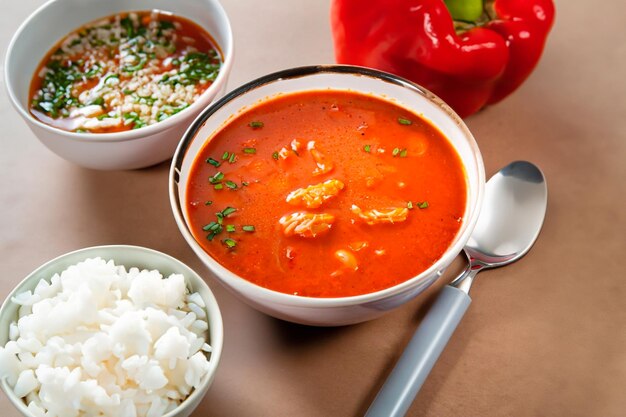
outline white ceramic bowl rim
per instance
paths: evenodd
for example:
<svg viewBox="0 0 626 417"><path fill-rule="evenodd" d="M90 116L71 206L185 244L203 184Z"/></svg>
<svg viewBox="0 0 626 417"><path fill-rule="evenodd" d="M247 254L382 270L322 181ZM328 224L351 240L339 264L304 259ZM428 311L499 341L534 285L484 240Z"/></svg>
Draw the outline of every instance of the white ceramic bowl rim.
<svg viewBox="0 0 626 417"><path fill-rule="evenodd" d="M465 220L466 227L462 233L455 238L455 244L449 247L440 258L427 269L416 276L394 286L378 291L355 296L324 298L299 296L275 291L255 284L229 271L233 275L239 280L238 285L246 287L260 295L278 304L305 307L321 308L328 307L343 307L374 302L398 294L415 285L423 278L440 270L445 261L451 262L461 251L464 244L468 239L478 219L483 199L485 176L481 153L473 136L461 118L442 99L423 87L396 75L369 68L349 65L317 65L292 68L280 71L255 79L235 89L207 107L188 128L180 142L173 157L169 176L170 200L175 218L183 235L196 253L206 253L196 241L186 223L177 189L180 173L187 150L204 123L216 112L232 100L250 91L273 82L325 73L343 74L369 77L400 86L413 91L429 100L445 111L461 129L475 155L478 174L477 204L470 217ZM227 276L219 276L227 282L232 279ZM206 254L218 266L225 269L210 256Z"/></svg>
<svg viewBox="0 0 626 417"><path fill-rule="evenodd" d="M84 248L66 253L46 262L30 273L14 287L0 307L0 315L4 315L9 306L12 302L11 298L23 291L23 287L34 279L41 279L41 271L45 270L51 265L59 262L66 258L70 258L80 254L109 249L142 252L163 258L182 267L192 274L208 288L209 300L212 304L206 306L210 332L215 331L218 336L217 340L211 340L212 351L209 363L209 370L201 382L203 385L211 382L213 376L220 361L223 345L223 329L222 316L213 293L201 276L183 262L165 253L145 247L129 245L104 245ZM0 379L0 384L14 406L26 416L31 415L24 401L13 393L13 389L9 386L6 376ZM163 415L162 417L175 417L185 405L200 400L196 397L204 395L203 389L199 388L193 390L187 398L173 410ZM185 270L179 272L186 274Z"/></svg>
<svg viewBox="0 0 626 417"><path fill-rule="evenodd" d="M200 102L203 96L208 95L220 85L219 81L229 74L233 59L233 37L231 25L226 13L220 3L216 0L215 5L221 15L228 32L228 40L227 45L216 45L223 58L222 65L215 80L190 106L160 122L138 129L119 132L103 133L82 133L67 131L54 127L42 122L31 114L28 110L23 107L12 86L8 81L6 85L8 94L14 106L24 118L30 120L41 128L54 133L65 135L76 141L93 142L116 142L140 139L171 128L187 115L187 110L194 109L207 104ZM8 74L9 68L8 62L11 56L15 44L23 32L27 30L36 16L50 7L55 7L60 2L56 0L50 0L34 11L19 27L12 38L5 56L4 76L7 81L11 79ZM101 17L107 16L94 16L94 21ZM214 35L210 34L212 39Z"/></svg>

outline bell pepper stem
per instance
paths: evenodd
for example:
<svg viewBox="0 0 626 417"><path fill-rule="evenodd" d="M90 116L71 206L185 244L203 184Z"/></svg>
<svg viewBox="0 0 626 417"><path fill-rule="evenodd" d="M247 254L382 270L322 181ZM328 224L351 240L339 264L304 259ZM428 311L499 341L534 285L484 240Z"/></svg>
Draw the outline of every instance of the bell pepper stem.
<svg viewBox="0 0 626 417"><path fill-rule="evenodd" d="M482 16L484 9L483 0L444 0L445 4L453 19L453 20L469 22L476 22Z"/></svg>

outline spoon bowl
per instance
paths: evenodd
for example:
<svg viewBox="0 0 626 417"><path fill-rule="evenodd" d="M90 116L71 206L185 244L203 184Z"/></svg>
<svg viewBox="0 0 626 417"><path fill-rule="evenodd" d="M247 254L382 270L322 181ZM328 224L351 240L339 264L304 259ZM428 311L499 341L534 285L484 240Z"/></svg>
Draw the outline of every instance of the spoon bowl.
<svg viewBox="0 0 626 417"><path fill-rule="evenodd" d="M485 268L494 268L509 264L519 259L529 251L539 234L543 223L547 206L547 187L543 174L534 164L524 161L517 161L508 165L495 174L486 184L484 204L476 225L464 249L469 261L466 271L449 284L460 289L467 293L476 274Z"/></svg>
<svg viewBox="0 0 626 417"><path fill-rule="evenodd" d="M505 166L486 183L483 206L476 225L464 249L470 263L465 271L443 288L439 296L413 336L398 362L367 412L365 417L399 417L405 414L470 304L469 290L476 274L486 268L493 268L510 264L525 255L533 245L542 227L547 206L547 186L542 172L530 162L517 161Z"/></svg>

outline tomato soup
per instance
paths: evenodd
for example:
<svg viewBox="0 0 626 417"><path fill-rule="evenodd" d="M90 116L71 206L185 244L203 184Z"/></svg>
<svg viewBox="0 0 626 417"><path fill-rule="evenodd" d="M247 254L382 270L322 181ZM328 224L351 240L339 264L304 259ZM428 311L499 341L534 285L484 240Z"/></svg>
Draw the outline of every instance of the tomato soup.
<svg viewBox="0 0 626 417"><path fill-rule="evenodd" d="M104 133L136 129L157 123L183 110L190 105L210 86L217 76L221 65L221 58L217 47L209 34L195 23L181 17L160 11L141 11L113 15L87 25L69 34L50 51L40 65L31 83L31 113L44 123L66 130L87 133Z"/></svg>
<svg viewBox="0 0 626 417"><path fill-rule="evenodd" d="M254 283L279 292L310 297L341 297L369 293L390 287L414 277L428 268L448 249L461 227L467 196L467 179L459 155L438 129L417 115L391 102L369 95L349 91L321 90L283 94L263 101L239 113L208 139L190 169L185 205L193 235L207 253L229 270Z"/></svg>

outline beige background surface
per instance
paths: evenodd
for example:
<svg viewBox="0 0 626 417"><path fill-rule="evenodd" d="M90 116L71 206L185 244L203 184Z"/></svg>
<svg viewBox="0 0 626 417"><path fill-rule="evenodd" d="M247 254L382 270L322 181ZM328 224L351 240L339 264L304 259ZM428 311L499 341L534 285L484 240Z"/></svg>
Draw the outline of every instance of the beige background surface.
<svg viewBox="0 0 626 417"><path fill-rule="evenodd" d="M528 159L542 167L549 184L549 204L545 226L533 250L522 261L501 269L484 272L473 285L473 303L409 412L411 416L582 416L617 417L626 415L626 82L626 3L616 0L600 2L557 0L557 19L541 64L520 90L500 104L466 119L482 150L488 176L514 159ZM28 273L47 260L74 249L101 244L135 244L170 253L203 274L215 292L223 312L225 328L225 349L215 383L194 416L362 416L429 306L436 288L392 313L368 323L341 328L309 328L278 321L261 314L234 299L208 273L183 240L171 216L167 194L168 162L146 170L122 172L99 172L80 168L57 157L41 145L9 104L2 79L0 102L0 229L1 299ZM333 62L327 1L293 1L223 0L234 29L237 50L230 88L272 71L294 66ZM9 40L17 26L42 0L7 1L0 16L0 46L3 60ZM11 417L19 415L0 393L0 416ZM460 258L453 269L462 267Z"/></svg>

